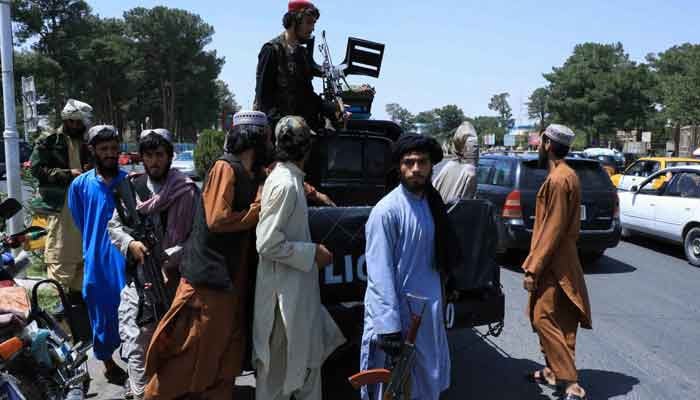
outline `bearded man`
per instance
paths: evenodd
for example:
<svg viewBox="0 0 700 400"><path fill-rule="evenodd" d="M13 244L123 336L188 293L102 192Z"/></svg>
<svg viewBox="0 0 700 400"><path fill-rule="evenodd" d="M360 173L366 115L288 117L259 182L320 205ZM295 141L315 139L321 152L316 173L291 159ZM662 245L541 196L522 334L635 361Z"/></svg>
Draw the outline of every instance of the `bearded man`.
<svg viewBox="0 0 700 400"><path fill-rule="evenodd" d="M82 294L83 286L83 270L82 239L67 206L67 188L74 179L91 167L90 155L85 140L85 134L91 126L92 106L70 98L61 113L63 123L57 130L40 135L35 145L31 158L31 172L38 179L40 199L36 205L39 214L48 214L47 227L48 233L45 241L44 258L47 268L48 277L57 281L67 290L69 302L73 305L72 314L76 323L77 332L72 332L75 341L89 342L91 338L91 331Z"/></svg>
<svg viewBox="0 0 700 400"><path fill-rule="evenodd" d="M451 230L445 205L436 189L431 184L432 167L443 159L442 149L434 139L418 135L404 135L395 143L392 160L399 172L400 185L383 198L372 210L366 225L367 288L364 301L365 307L364 328L361 351L360 370L379 368L391 368L399 354L411 323L411 311L418 313L424 305L423 321L416 338L416 356L408 386L404 389L407 399L437 400L450 384L450 358L443 312L443 285L457 261L455 250L447 246ZM382 387L372 386L362 388L362 399L382 399ZM409 295L425 298L423 305L412 301Z"/></svg>
<svg viewBox="0 0 700 400"><path fill-rule="evenodd" d="M98 125L88 130L88 144L95 160L95 168L74 179L68 190L68 204L74 221L83 238L82 247L85 266L83 293L91 321L93 349L96 358L105 364L105 376L110 383L123 385L128 375L113 360L113 354L120 344L118 325L118 308L120 301L120 293L125 285L125 259L111 242L107 230L107 225L115 210L113 191L126 177L126 173L118 168L118 160L120 139L117 129L108 125Z"/></svg>
<svg viewBox="0 0 700 400"><path fill-rule="evenodd" d="M566 126L551 124L541 136L539 151L539 167L548 169L548 174L537 195L534 227L529 255L522 266L525 274L524 287L530 294L528 312L532 326L539 338L546 365L544 369L529 374L528 378L535 383L562 386L565 393L564 400L580 400L585 398L586 391L579 385L575 360L577 326L592 329L590 303L582 269L578 255L577 244L580 228L581 185L577 175L564 160L574 139L574 132Z"/></svg>

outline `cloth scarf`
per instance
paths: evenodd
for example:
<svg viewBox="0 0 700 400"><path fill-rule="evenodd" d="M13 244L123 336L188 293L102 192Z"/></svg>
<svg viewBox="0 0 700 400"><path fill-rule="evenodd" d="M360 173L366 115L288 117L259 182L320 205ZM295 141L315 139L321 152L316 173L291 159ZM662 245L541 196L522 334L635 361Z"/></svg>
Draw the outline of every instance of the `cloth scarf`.
<svg viewBox="0 0 700 400"><path fill-rule="evenodd" d="M148 200L137 205L137 210L144 214L159 214L167 209L167 225L163 245L164 249L183 243L187 238L191 230L192 222L194 218L195 200L198 189L195 182L176 169L171 169L168 173L166 180L158 194L155 194Z"/></svg>

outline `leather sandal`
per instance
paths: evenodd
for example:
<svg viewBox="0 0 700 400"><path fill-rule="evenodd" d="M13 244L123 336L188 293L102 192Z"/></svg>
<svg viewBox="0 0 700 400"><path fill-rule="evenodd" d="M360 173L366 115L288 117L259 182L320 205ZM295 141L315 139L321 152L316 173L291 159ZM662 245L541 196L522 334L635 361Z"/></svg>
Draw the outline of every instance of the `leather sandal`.
<svg viewBox="0 0 700 400"><path fill-rule="evenodd" d="M553 386L551 387L556 386L556 384L552 384L545 378L544 373L544 369L540 370L539 370L526 374L525 377L528 382L535 383L540 385Z"/></svg>

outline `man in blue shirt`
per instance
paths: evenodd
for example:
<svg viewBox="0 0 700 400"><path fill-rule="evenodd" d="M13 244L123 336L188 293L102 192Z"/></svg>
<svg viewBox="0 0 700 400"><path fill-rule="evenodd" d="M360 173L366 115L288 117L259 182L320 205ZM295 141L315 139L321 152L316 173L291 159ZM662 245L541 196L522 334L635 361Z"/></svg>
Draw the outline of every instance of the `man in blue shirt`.
<svg viewBox="0 0 700 400"><path fill-rule="evenodd" d="M366 225L366 254L368 285L365 297L365 320L361 356L361 370L387 367L399 354L411 321L409 311L420 312L422 305L409 303L408 294L426 298L423 320L416 337L416 356L407 390L406 399L437 400L450 383L450 358L443 314L442 283L452 265L448 257L443 257L444 248L438 245L436 238L444 235L447 218L444 204L431 182L432 167L442 159L442 150L434 139L416 135L406 135L398 140L394 149L393 160L399 171L400 185L381 200L373 209ZM363 388L362 399L381 398L381 387Z"/></svg>
<svg viewBox="0 0 700 400"><path fill-rule="evenodd" d="M93 334L93 350L96 358L105 364L105 376L110 383L122 385L128 376L112 359L113 353L120 345L118 326L118 308L120 301L120 293L125 284L125 261L122 255L112 244L107 229L107 225L113 214L115 207L113 189L126 178L126 173L118 168L119 135L115 127L99 124L88 131L88 145L94 156L96 167L73 180L68 190L68 204L77 227L81 232L83 240L83 255L85 266L82 292L88 308Z"/></svg>

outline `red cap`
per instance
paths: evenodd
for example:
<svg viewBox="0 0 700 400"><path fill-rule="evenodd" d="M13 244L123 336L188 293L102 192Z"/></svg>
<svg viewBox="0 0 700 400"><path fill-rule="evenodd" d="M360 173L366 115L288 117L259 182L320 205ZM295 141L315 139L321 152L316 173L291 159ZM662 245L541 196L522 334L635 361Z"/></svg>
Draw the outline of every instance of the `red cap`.
<svg viewBox="0 0 700 400"><path fill-rule="evenodd" d="M300 11L307 8L315 8L315 6L311 1L307 0L290 0L288 4L288 11Z"/></svg>

